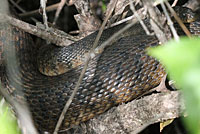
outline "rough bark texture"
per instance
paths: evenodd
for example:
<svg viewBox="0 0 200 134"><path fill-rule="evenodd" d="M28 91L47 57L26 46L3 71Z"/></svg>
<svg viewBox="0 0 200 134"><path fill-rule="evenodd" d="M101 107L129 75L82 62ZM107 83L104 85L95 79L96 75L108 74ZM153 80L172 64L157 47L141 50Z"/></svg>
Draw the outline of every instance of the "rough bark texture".
<svg viewBox="0 0 200 134"><path fill-rule="evenodd" d="M119 106L111 109L105 113L97 117L92 119L86 123L81 125L81 127L76 130L72 133L77 133L98 134L132 134L140 132L142 130L149 125L152 124L181 116L185 108L183 101L181 98L181 93L178 91L170 91L172 92L164 93L158 93L147 96L141 98Z"/></svg>

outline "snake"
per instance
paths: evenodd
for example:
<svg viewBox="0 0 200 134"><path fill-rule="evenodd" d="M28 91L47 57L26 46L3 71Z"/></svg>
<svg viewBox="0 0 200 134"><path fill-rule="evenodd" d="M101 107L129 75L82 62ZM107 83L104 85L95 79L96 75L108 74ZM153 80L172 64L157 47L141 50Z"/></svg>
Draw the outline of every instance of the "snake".
<svg viewBox="0 0 200 134"><path fill-rule="evenodd" d="M40 49L36 46L28 33L26 33L20 29L6 23L0 22L0 76L2 85L13 97L25 99L28 104L36 127L42 132L47 131L52 133L65 104L71 95L76 85L82 69L84 65L84 56L92 46L96 37L98 31L91 34L67 47L62 47L51 45ZM153 88L159 85L166 73L164 68L160 62L154 58L146 54L146 50L151 47L157 46L159 42L155 35L146 35L142 27L138 22L136 24L116 38L101 54L97 55L89 62L88 67L78 90L69 108L66 113L62 124L60 128L62 129L71 128L96 116L119 104L128 102L144 94ZM100 45L115 33L127 24L122 24L104 30L99 41L99 45ZM200 21L189 22L189 30L193 33L191 34L199 35L199 31ZM147 20L145 24L149 24ZM57 72L61 69L61 73ZM69 69L62 69L66 67Z"/></svg>

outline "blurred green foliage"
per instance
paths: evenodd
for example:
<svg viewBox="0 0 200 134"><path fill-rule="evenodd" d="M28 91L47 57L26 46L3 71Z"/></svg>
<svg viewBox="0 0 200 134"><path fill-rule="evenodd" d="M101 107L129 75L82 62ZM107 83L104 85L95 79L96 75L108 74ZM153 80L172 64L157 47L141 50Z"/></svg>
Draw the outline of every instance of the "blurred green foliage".
<svg viewBox="0 0 200 134"><path fill-rule="evenodd" d="M0 106L0 134L20 134L20 129L18 127L16 119L10 109L10 107L7 107L9 106L4 103L6 102L2 103L2 99L1 101Z"/></svg>
<svg viewBox="0 0 200 134"><path fill-rule="evenodd" d="M105 0L102 0L102 11L105 12L106 10L106 5Z"/></svg>
<svg viewBox="0 0 200 134"><path fill-rule="evenodd" d="M188 114L188 118L184 118L185 123L189 130L191 134L200 134L200 38L196 37L190 39L186 37L182 37L179 42L173 41L175 40L169 42L164 45L153 48L152 48L148 51L151 56L155 57L160 60L163 65L165 66L170 78L176 81L176 86L182 90L184 95L184 98L186 102L186 109Z"/></svg>

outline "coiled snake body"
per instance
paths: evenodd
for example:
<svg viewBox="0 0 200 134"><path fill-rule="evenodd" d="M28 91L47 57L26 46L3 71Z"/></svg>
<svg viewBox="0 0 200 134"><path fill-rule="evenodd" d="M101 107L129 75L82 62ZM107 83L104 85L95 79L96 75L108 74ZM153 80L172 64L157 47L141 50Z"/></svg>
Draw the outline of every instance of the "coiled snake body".
<svg viewBox="0 0 200 134"><path fill-rule="evenodd" d="M111 107L120 103L129 101L139 96L158 85L165 74L163 67L157 60L145 54L145 50L149 47L157 45L159 40L154 36L147 36L140 25L137 24L126 32L110 46L106 48L104 52L100 55L95 57L90 63L82 82L66 114L62 128L67 128L80 123L106 111ZM15 97L22 96L15 93L16 89L22 89L25 97L28 103L36 125L42 131L52 131L66 102L69 98L79 77L83 64L63 74L56 76L45 76L38 71L37 60L36 56L38 52L29 35L18 29L3 23L0 26L0 61L1 81L4 87L7 88ZM52 46L55 52L60 52L62 55L64 49L70 52L74 50L78 51L84 49L88 49L94 41L97 32L73 44L68 48L63 48ZM100 40L100 44L122 27L121 25L104 31ZM16 53L12 52L12 48L16 49ZM15 64L9 63L8 59Z"/></svg>

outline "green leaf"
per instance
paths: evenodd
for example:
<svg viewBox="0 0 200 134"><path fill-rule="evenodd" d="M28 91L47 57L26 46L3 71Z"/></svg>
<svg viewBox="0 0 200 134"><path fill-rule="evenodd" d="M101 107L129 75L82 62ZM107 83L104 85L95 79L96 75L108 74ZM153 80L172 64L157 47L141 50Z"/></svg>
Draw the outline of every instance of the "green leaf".
<svg viewBox="0 0 200 134"><path fill-rule="evenodd" d="M17 125L17 124L16 120L11 112L9 107L7 105L3 104L4 105L0 104L0 134L20 134L20 131Z"/></svg>
<svg viewBox="0 0 200 134"><path fill-rule="evenodd" d="M102 0L102 11L105 12L107 7L106 6L105 2L106 1Z"/></svg>
<svg viewBox="0 0 200 134"><path fill-rule="evenodd" d="M196 37L191 39L184 37L182 38L181 38L179 42L173 41L171 41L167 43L166 44L155 48L151 48L149 51L150 55L155 57L160 60L163 65L165 66L167 71L168 71L170 78L171 78L176 81L176 86L183 90L185 101L186 99L186 104L188 115L188 116L185 120L186 123L191 133L200 134L200 39Z"/></svg>

